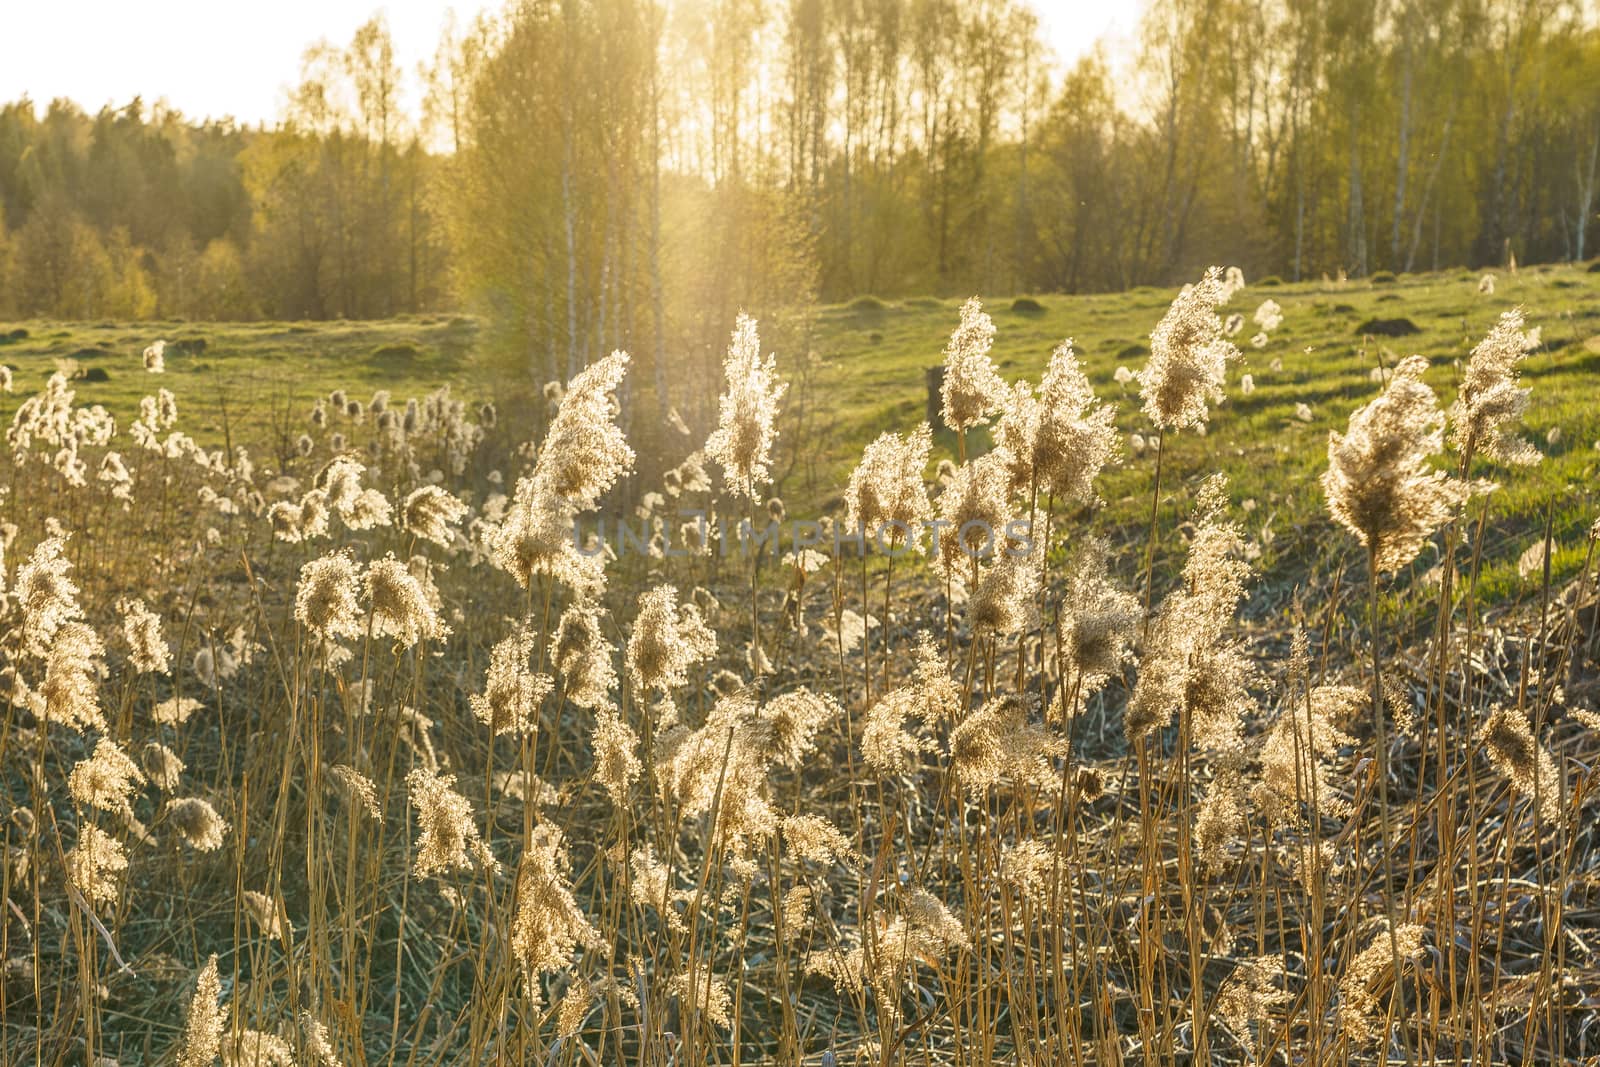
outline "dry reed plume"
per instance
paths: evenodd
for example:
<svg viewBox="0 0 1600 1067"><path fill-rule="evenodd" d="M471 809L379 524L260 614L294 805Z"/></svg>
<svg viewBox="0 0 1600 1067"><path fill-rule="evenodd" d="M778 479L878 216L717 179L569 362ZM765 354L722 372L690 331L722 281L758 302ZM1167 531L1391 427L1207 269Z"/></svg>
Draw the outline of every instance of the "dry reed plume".
<svg viewBox="0 0 1600 1067"><path fill-rule="evenodd" d="M79 403L62 374L18 406L10 429L0 616L4 828L0 1063L354 1064L448 1063L640 1064L1565 1063L1594 1050L1592 781L1572 746L1600 723L1572 694L1587 685L1588 562L1574 592L1545 588L1535 636L1516 639L1516 677L1497 684L1463 544L1477 546L1489 514L1474 462L1524 467L1540 455L1517 428L1532 396L1519 371L1539 337L1508 311L1469 355L1453 406L1441 408L1426 359L1403 358L1328 443L1324 489L1336 570L1366 584L1349 604L1331 574L1292 596L1255 571L1247 514L1220 473L1182 467L1168 446L1180 430L1226 435L1225 402L1247 315L1265 337L1286 321L1276 301L1245 305L1242 274L1210 269L1154 325L1133 411L1100 397L1070 340L1053 348L1039 383L1004 381L992 356L998 329L975 298L963 306L944 355L943 422L878 435L809 545L762 537L802 511L777 496L787 467L785 354L763 354L754 318L734 323L715 423L699 441L674 410L661 456L638 456L624 429L641 411L627 353L615 352L546 391L548 428L523 441L518 406L338 392L307 406L272 467L240 448L207 452L180 428L182 398L158 389L127 428ZM1110 528L1102 496L1149 492L1148 530ZM1408 646L1396 604L1437 606L1432 635ZM1549 574L1549 537L1527 574ZM163 372L160 342L141 365Z"/></svg>

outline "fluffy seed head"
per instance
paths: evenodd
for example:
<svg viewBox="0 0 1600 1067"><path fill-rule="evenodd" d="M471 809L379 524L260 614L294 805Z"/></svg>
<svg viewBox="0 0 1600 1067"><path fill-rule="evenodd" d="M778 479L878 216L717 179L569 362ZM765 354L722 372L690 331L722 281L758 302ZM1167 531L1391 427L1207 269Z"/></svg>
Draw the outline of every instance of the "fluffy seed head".
<svg viewBox="0 0 1600 1067"><path fill-rule="evenodd" d="M146 779L137 765L110 739L101 737L90 757L75 764L68 778L69 791L74 800L80 805L132 817L131 799Z"/></svg>
<svg viewBox="0 0 1600 1067"><path fill-rule="evenodd" d="M318 1020L308 1011L301 1011L297 1018L298 1028L306 1050L314 1062L319 1062L324 1067L341 1067L326 1026Z"/></svg>
<svg viewBox="0 0 1600 1067"><path fill-rule="evenodd" d="M512 927L511 944L513 954L525 976L534 980L540 974L567 969L578 946L596 947L601 944L600 936L577 903L568 880L568 857L561 830L545 823L535 828L518 870L517 905Z"/></svg>
<svg viewBox="0 0 1600 1067"><path fill-rule="evenodd" d="M539 454L533 477L543 492L559 501L568 514L594 509L600 499L633 465L634 454L621 430L613 421L618 408L614 393L627 371L629 359L627 352L616 351L579 372L568 385Z"/></svg>
<svg viewBox="0 0 1600 1067"><path fill-rule="evenodd" d="M448 549L452 541L452 529L468 511L467 506L443 488L430 485L415 490L406 499L402 508L402 525L410 533Z"/></svg>
<svg viewBox="0 0 1600 1067"><path fill-rule="evenodd" d="M944 354L944 375L941 387L942 419L946 426L958 433L987 422L989 416L1002 409L1007 402L1008 390L989 357L995 332L995 326L977 298L973 296L961 308L959 324L951 336Z"/></svg>
<svg viewBox="0 0 1600 1067"><path fill-rule="evenodd" d="M1220 772L1209 784L1195 820L1194 833L1195 850L1202 868L1208 871L1218 871L1230 860L1230 848L1245 838L1246 796L1241 776L1237 771L1229 769Z"/></svg>
<svg viewBox="0 0 1600 1067"><path fill-rule="evenodd" d="M847 523L850 530L864 530L871 537L887 526L881 537L894 546L920 542L920 532L930 512L924 475L931 447L931 428L924 422L908 438L892 432L885 432L867 446L860 462L851 475L846 493Z"/></svg>
<svg viewBox="0 0 1600 1067"><path fill-rule="evenodd" d="M372 488L364 488L351 499L346 507L341 510L340 514L349 530L357 531L389 526L392 520L392 507L387 497L379 490Z"/></svg>
<svg viewBox="0 0 1600 1067"><path fill-rule="evenodd" d="M694 971L675 975L668 984L668 992L682 1001L681 1011L687 1019L702 1015L714 1025L724 1028L731 1028L732 999L726 980L713 972L710 961L696 964Z"/></svg>
<svg viewBox="0 0 1600 1067"><path fill-rule="evenodd" d="M606 790L615 804L621 807L627 805L629 787L640 776L642 765L635 752L639 738L614 710L606 709L597 713L592 738L592 747L594 755L594 777Z"/></svg>
<svg viewBox="0 0 1600 1067"><path fill-rule="evenodd" d="M776 696L759 708L756 716L743 725L743 740L763 765L779 764L797 769L805 757L815 748L815 736L829 724L840 721L843 716L842 707L830 696L818 694L805 687Z"/></svg>
<svg viewBox="0 0 1600 1067"><path fill-rule="evenodd" d="M1433 391L1421 380L1428 363L1422 356L1410 356L1396 367L1385 392L1352 415L1347 434L1329 432L1329 468L1321 478L1331 515L1375 555L1376 569L1392 573L1414 560L1429 536L1448 519L1465 494L1458 484L1429 465L1429 459L1442 445L1442 418Z"/></svg>
<svg viewBox="0 0 1600 1067"><path fill-rule="evenodd" d="M77 598L80 591L67 575L72 565L64 556L65 540L61 537L51 537L39 542L27 561L18 569L13 595L21 610L23 625L23 638L29 652L34 655L45 655L58 628L65 623L83 617Z"/></svg>
<svg viewBox="0 0 1600 1067"><path fill-rule="evenodd" d="M185 766L179 757L164 745L157 742L148 742L140 753L144 771L151 782L164 792L169 792L176 788L180 781Z"/></svg>
<svg viewBox="0 0 1600 1067"><path fill-rule="evenodd" d="M1538 804L1541 818L1548 824L1559 818L1561 786L1560 774L1550 754L1533 735L1526 717L1514 709L1497 706L1480 727L1479 738L1495 768L1510 781L1519 795Z"/></svg>
<svg viewBox="0 0 1600 1067"><path fill-rule="evenodd" d="M338 763L329 769L329 780L348 805L365 811L368 816L376 820L382 817L381 807L378 802L376 787L372 781L350 766Z"/></svg>
<svg viewBox="0 0 1600 1067"><path fill-rule="evenodd" d="M679 604L676 589L669 585L660 585L643 594L627 649L626 664L632 683L640 694L675 689L687 683L689 667L712 657L716 648L715 634L706 626L696 603Z"/></svg>
<svg viewBox="0 0 1600 1067"><path fill-rule="evenodd" d="M519 478L509 513L504 522L494 529L489 540L490 556L495 565L511 574L522 587L527 588L535 576L546 575L582 593L596 592L604 588L603 555L581 552L574 542L572 515L565 503L543 488L537 477Z"/></svg>
<svg viewBox="0 0 1600 1067"><path fill-rule="evenodd" d="M155 705L151 710L151 720L161 725L180 726L187 722L194 712L203 708L201 702L193 698L183 697L172 697Z"/></svg>
<svg viewBox="0 0 1600 1067"><path fill-rule="evenodd" d="M865 866L866 861L843 832L826 818L819 815L799 815L785 818L783 822L783 839L789 854L798 859L826 865L841 862L858 867Z"/></svg>
<svg viewBox="0 0 1600 1067"><path fill-rule="evenodd" d="M162 633L160 618L146 607L142 599L121 600L118 606L123 618L123 634L129 648L129 663L137 673L170 673L170 651Z"/></svg>
<svg viewBox="0 0 1600 1067"><path fill-rule="evenodd" d="M968 462L957 469L939 499L939 526L936 537L939 562L946 578L963 581L971 578L976 560L1004 550L1007 523L1011 515L1009 499L1009 475L1000 453L991 453Z"/></svg>
<svg viewBox="0 0 1600 1067"><path fill-rule="evenodd" d="M1136 686L1126 710L1124 728L1131 743L1167 725L1180 709L1187 708L1193 723L1193 739L1204 747L1231 748L1242 716L1248 708L1249 665L1230 627L1249 576L1249 567L1239 559L1243 538L1238 526L1227 519L1226 477L1219 474L1210 478L1200 492L1195 515L1197 525L1183 573L1184 583L1165 599L1154 622Z"/></svg>
<svg viewBox="0 0 1600 1067"><path fill-rule="evenodd" d="M1069 339L1055 348L1040 386L1038 427L1032 441L1032 461L1040 486L1064 501L1091 502L1095 496L1093 484L1105 464L1116 457L1120 443L1113 422L1116 410L1097 400Z"/></svg>
<svg viewBox="0 0 1600 1067"><path fill-rule="evenodd" d="M221 848L228 826L208 801L197 797L190 797L169 802L167 809L167 818L187 844L198 851L207 852Z"/></svg>
<svg viewBox="0 0 1600 1067"><path fill-rule="evenodd" d="M1059 746L1045 728L1029 722L1026 705L1019 697L1007 695L992 699L966 717L951 733L949 741L951 766L963 787L975 795L1008 780L1018 783L1035 782L1042 784L1050 780L1053 771L1048 762Z"/></svg>
<svg viewBox="0 0 1600 1067"><path fill-rule="evenodd" d="M103 646L94 631L80 621L61 623L54 632L46 661L45 677L36 694L36 713L46 721L60 724L79 731L90 729L105 730L105 723L99 702L98 679L103 670Z"/></svg>
<svg viewBox="0 0 1600 1067"><path fill-rule="evenodd" d="M919 718L920 704L914 691L906 687L891 691L876 702L868 711L862 732L861 747L863 758L868 768L881 778L909 772L918 756L930 746L908 726Z"/></svg>
<svg viewBox="0 0 1600 1067"><path fill-rule="evenodd" d="M201 971L188 1006L183 1042L178 1057L179 1067L210 1067L219 1054L223 1032L227 1026L228 1010L220 1001L222 991L216 955L212 954Z"/></svg>
<svg viewBox="0 0 1600 1067"><path fill-rule="evenodd" d="M360 611L358 602L359 570L347 552L339 551L308 562L302 566L297 590L295 614L299 622L323 638L354 637L361 633Z"/></svg>
<svg viewBox="0 0 1600 1067"><path fill-rule="evenodd" d="M724 364L726 387L720 399L719 426L708 439L704 451L721 465L731 492L757 500L759 487L769 480L770 453L776 436L776 417L787 385L777 380L775 357L761 358L756 320L740 312Z"/></svg>
<svg viewBox="0 0 1600 1067"><path fill-rule="evenodd" d="M1415 924L1404 924L1394 928L1392 936L1387 921L1382 919L1369 944L1351 960L1339 985L1340 1002L1339 1022L1355 1042L1366 1045L1383 1036L1387 1014L1380 1003L1381 989L1375 985L1382 977L1388 986L1398 991L1400 975L1394 973L1394 968L1421 953L1425 928Z"/></svg>
<svg viewBox="0 0 1600 1067"><path fill-rule="evenodd" d="M453 789L454 775L441 776L424 767L416 767L407 776L411 803L418 813L419 834L413 871L419 879L440 871L462 870L470 867L474 857L485 867L496 870L499 866L482 841L473 820L471 803Z"/></svg>
<svg viewBox="0 0 1600 1067"><path fill-rule="evenodd" d="M82 824L74 847L65 856L67 875L72 886L90 903L113 904L118 897L120 875L129 866L126 855L119 841L92 824Z"/></svg>
<svg viewBox="0 0 1600 1067"><path fill-rule="evenodd" d="M1200 427L1209 420L1208 404L1221 400L1227 362L1239 358L1239 351L1227 338L1215 308L1226 300L1226 288L1220 268L1209 268L1199 283L1184 287L1151 335L1151 356L1139 376L1145 412L1156 426L1164 430Z"/></svg>
<svg viewBox="0 0 1600 1067"><path fill-rule="evenodd" d="M594 708L607 702L616 683L616 673L613 661L613 649L602 633L599 604L592 601L579 600L573 602L562 615L552 642L551 663L563 680L566 699L581 707Z"/></svg>
<svg viewBox="0 0 1600 1067"><path fill-rule="evenodd" d="M1534 446L1507 428L1524 416L1532 390L1520 385L1520 366L1526 355L1540 344L1537 330L1525 332L1521 309L1505 312L1472 352L1465 369L1458 397L1450 412L1451 444L1461 453L1473 452L1510 465L1534 465L1543 457Z"/></svg>
<svg viewBox="0 0 1600 1067"><path fill-rule="evenodd" d="M266 894L255 891L247 890L241 894L241 903L243 910L268 939L285 940L285 910L278 901Z"/></svg>
<svg viewBox="0 0 1600 1067"><path fill-rule="evenodd" d="M1066 593L1057 622L1062 677L1071 679L1081 701L1099 690L1109 678L1121 671L1142 616L1138 598L1114 586L1107 571L1108 546L1104 540L1092 539L1074 561L1068 573ZM1076 707L1067 711L1076 715Z"/></svg>
<svg viewBox="0 0 1600 1067"><path fill-rule="evenodd" d="M411 647L420 639L437 639L448 633L432 605L422 584L409 568L390 555L369 565L364 582L372 614L372 629L375 636L393 635L403 646Z"/></svg>
<svg viewBox="0 0 1600 1067"><path fill-rule="evenodd" d="M524 627L499 642L492 650L483 694L473 694L470 699L473 714L496 736L525 734L533 729L537 721L540 703L554 686L549 675L533 673L530 662L534 635Z"/></svg>
<svg viewBox="0 0 1600 1067"><path fill-rule="evenodd" d="M1349 818L1353 809L1333 778L1332 761L1340 749L1355 742L1341 727L1353 714L1369 705L1370 695L1359 688L1339 686L1315 686L1304 701L1296 700L1275 720L1261 748L1261 781L1252 793L1257 807L1277 823L1298 827L1306 821L1302 811L1330 818ZM1297 646L1304 647L1304 637L1296 635Z"/></svg>
<svg viewBox="0 0 1600 1067"><path fill-rule="evenodd" d="M1043 547L1042 542L1036 542L1028 552L1017 546L1003 547L992 565L984 569L972 590L967 611L969 621L975 633L989 635L1007 635L1027 631L1038 625L1039 615L1037 602Z"/></svg>
<svg viewBox="0 0 1600 1067"><path fill-rule="evenodd" d="M571 1038L577 1035L593 1001L593 992L587 984L582 982L576 982L569 986L558 1005L556 1013L556 1031L559 1037Z"/></svg>

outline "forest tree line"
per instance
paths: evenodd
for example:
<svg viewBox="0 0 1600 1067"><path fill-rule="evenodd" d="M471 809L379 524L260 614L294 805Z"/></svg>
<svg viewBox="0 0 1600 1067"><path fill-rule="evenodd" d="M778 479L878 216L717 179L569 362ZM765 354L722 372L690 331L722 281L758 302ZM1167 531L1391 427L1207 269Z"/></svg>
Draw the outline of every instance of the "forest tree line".
<svg viewBox="0 0 1600 1067"><path fill-rule="evenodd" d="M857 296L1103 290L1183 281L1211 261L1290 278L1592 257L1600 195L1600 34L1586 5L1545 0L1154 0L1144 13L1135 54L1115 66L1098 51L1065 68L1049 53L1035 12L1020 0L687 0L668 7L659 0L521 0L466 27L446 27L433 63L404 72L381 18L366 24L347 45L312 47L280 120L262 127L194 120L139 100L89 116L67 102L18 101L0 109L0 315L75 318L363 318L464 308L482 313L500 347L527 357L532 371L560 376L613 347L629 346L663 370L665 350L711 351L740 306L768 312ZM408 78L427 102L419 115L399 106Z"/></svg>

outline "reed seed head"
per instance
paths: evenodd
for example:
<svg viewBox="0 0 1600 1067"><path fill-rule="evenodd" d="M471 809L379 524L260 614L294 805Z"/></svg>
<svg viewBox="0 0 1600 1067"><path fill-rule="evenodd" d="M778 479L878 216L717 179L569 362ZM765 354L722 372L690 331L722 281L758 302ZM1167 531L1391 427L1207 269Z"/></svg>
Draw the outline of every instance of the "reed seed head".
<svg viewBox="0 0 1600 1067"><path fill-rule="evenodd" d="M568 384L539 453L533 477L542 494L558 502L566 514L592 510L616 481L631 470L635 455L614 419L619 410L615 393L627 371L630 358L626 352L615 351L581 371Z"/></svg>
<svg viewBox="0 0 1600 1067"><path fill-rule="evenodd" d="M222 987L218 969L217 956L212 954L200 972L188 1005L183 1042L178 1055L178 1067L210 1067L220 1053L223 1034L228 1022L228 1007L221 1002Z"/></svg>
<svg viewBox="0 0 1600 1067"><path fill-rule="evenodd" d="M553 688L553 680L547 675L534 673L530 663L535 635L524 626L497 643L492 650L483 693L473 695L470 700L473 713L496 737L504 735L522 736L533 730L537 724L540 704Z"/></svg>
<svg viewBox="0 0 1600 1067"><path fill-rule="evenodd" d="M128 869L128 859L120 842L93 824L80 825L76 844L65 856L67 877L72 886L91 904L114 904L119 896L121 875Z"/></svg>
<svg viewBox="0 0 1600 1067"><path fill-rule="evenodd" d="M186 843L197 851L207 852L214 851L222 846L224 837L228 829L227 825L211 804L202 798L190 797L169 802L165 816Z"/></svg>
<svg viewBox="0 0 1600 1067"><path fill-rule="evenodd" d="M468 507L444 488L430 485L414 490L406 499L401 510L402 525L409 533L448 549L453 540L454 528L467 513Z"/></svg>
<svg viewBox="0 0 1600 1067"><path fill-rule="evenodd" d="M1220 267L1208 268L1200 282L1184 287L1151 335L1151 355L1139 377L1145 413L1162 431L1203 427L1209 418L1208 404L1222 400L1227 362L1239 358L1239 350L1226 339L1223 323L1214 309L1228 298Z"/></svg>
<svg viewBox="0 0 1600 1067"><path fill-rule="evenodd" d="M924 422L908 438L892 432L883 433L866 447L860 462L851 475L845 497L847 512L846 523L850 530L863 530L870 536L882 536L885 541L895 546L920 543L921 531L931 512L924 477L931 447L931 428Z"/></svg>
<svg viewBox="0 0 1600 1067"><path fill-rule="evenodd" d="M420 831L416 846L413 873L420 878L443 871L463 870L471 866L474 860L491 871L498 870L499 865L483 842L473 821L471 803L453 789L455 775L440 776L427 767L416 767L409 772L406 779Z"/></svg>
<svg viewBox="0 0 1600 1067"><path fill-rule="evenodd" d="M551 664L563 680L565 698L581 707L596 708L608 702L617 680L613 659L614 649L605 638L601 625L601 608L598 602L580 599L573 602L561 616L552 641Z"/></svg>
<svg viewBox="0 0 1600 1067"><path fill-rule="evenodd" d="M440 639L449 632L438 616L423 585L407 566L391 555L369 564L364 580L365 589L371 609L372 631L375 636L393 636L405 647L411 647L423 639Z"/></svg>
<svg viewBox="0 0 1600 1067"><path fill-rule="evenodd" d="M716 637L703 620L698 606L692 602L679 605L676 591L671 585L660 585L643 594L627 648L626 664L630 679L639 694L672 690L687 684L689 668L710 658L716 651Z"/></svg>
<svg viewBox="0 0 1600 1067"><path fill-rule="evenodd" d="M952 334L944 353L944 375L941 387L942 419L946 426L959 433L975 426L985 424L990 416L1006 407L1009 391L993 365L989 355L995 332L994 323L974 296L963 304L960 314L960 323Z"/></svg>
<svg viewBox="0 0 1600 1067"><path fill-rule="evenodd" d="M719 425L706 442L705 453L721 465L731 492L754 500L758 498L758 487L770 481L770 455L776 436L776 419L787 385L777 380L775 357L761 358L756 320L740 312L724 364L726 387L720 401Z"/></svg>
<svg viewBox="0 0 1600 1067"><path fill-rule="evenodd" d="M573 956L579 946L599 948L602 944L600 935L578 905L568 880L568 856L562 832L551 824L535 827L518 870L516 911L513 920L511 940L512 952L525 976L532 980L541 974L564 970L571 965Z"/></svg>
<svg viewBox="0 0 1600 1067"><path fill-rule="evenodd" d="M1443 418L1431 389L1421 380L1428 363L1422 356L1409 356L1395 368L1385 392L1352 415L1347 434L1329 432L1329 468L1321 478L1331 515L1373 553L1377 571L1393 572L1413 561L1435 529L1448 520L1465 495L1459 484L1428 464L1441 447Z"/></svg>
<svg viewBox="0 0 1600 1067"><path fill-rule="evenodd" d="M1525 414L1532 389L1521 387L1520 368L1527 355L1539 345L1538 331L1524 331L1524 316L1519 308L1503 313L1482 341L1474 348L1467 363L1457 399L1450 411L1451 443L1460 453L1475 452L1507 465L1533 466L1543 458L1535 447L1508 428Z"/></svg>
<svg viewBox="0 0 1600 1067"><path fill-rule="evenodd" d="M310 561L302 566L296 596L295 619L323 639L360 636L361 631L361 614L358 601L359 569L347 551L339 551Z"/></svg>

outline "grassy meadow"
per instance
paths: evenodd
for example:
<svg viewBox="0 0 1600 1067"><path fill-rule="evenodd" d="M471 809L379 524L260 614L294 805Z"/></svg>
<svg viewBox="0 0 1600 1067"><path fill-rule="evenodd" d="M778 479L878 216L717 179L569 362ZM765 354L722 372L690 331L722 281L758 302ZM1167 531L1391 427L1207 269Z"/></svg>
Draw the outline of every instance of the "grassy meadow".
<svg viewBox="0 0 1600 1067"><path fill-rule="evenodd" d="M1396 280L1253 285L1224 308L1247 318L1238 340L1243 356L1206 436L1182 435L1169 444L1176 489L1218 469L1229 475L1237 499L1253 501L1247 524L1266 586L1281 598L1296 585L1328 580L1342 558L1315 479L1326 463L1326 435L1371 395L1376 372L1415 352L1434 363L1428 380L1448 396L1458 383L1461 362L1501 311L1520 306L1544 342L1524 368L1535 387L1525 422L1548 458L1535 471L1508 482L1495 502L1499 523L1484 548L1482 584L1490 602L1514 601L1530 592L1517 564L1550 520L1555 541L1553 574L1570 579L1582 562L1584 533L1600 498L1600 409L1585 386L1600 376L1600 274L1579 264L1497 272L1493 293L1480 292L1482 274L1462 271L1402 276ZM22 329L28 336L0 346L0 361L16 369L14 393L0 399L3 416L67 358L76 362L81 402L101 404L121 419L133 415L149 384L136 359L151 339L169 339L166 384L185 398L186 427L206 448L244 443L261 458L287 455L312 400L340 387L359 397L380 389L418 397L447 384L472 403L505 395L523 408L539 403L533 383L477 350L475 321L465 316L414 316L402 319L344 323L0 323L0 338ZM778 494L804 514L831 514L866 443L884 429L909 427L926 416L925 369L937 364L962 302L923 297L891 302L870 296L800 314L795 325L818 361L806 396L808 440L780 442ZM1137 372L1149 354L1149 331L1172 297L1169 291L1145 288L1128 292L1079 296L983 297L997 324L994 358L1005 379L1036 378L1056 344L1070 337L1099 395L1118 401L1118 425L1128 434L1150 435L1138 410L1137 383L1116 381L1119 366ZM1105 521L1129 541L1142 536L1151 451L1130 449L1104 480ZM1251 346L1253 310L1269 297L1283 306L1283 324L1260 349ZM1403 320L1417 331L1400 335L1362 331L1376 320ZM1256 389L1247 397L1237 389L1240 375L1251 374ZM941 430L939 446L954 455L954 435ZM778 352L785 375L798 354ZM97 368L110 375L106 382L82 379ZM624 486L636 496L651 487Z"/></svg>
<svg viewBox="0 0 1600 1067"><path fill-rule="evenodd" d="M472 318L444 316L347 323L0 323L5 367L0 712L0 1067L16 1064L845 1064L1566 1064L1594 1056L1600 1014L1596 541L1600 511L1600 272L1582 265L1337 283L1252 282L1213 306L1208 289L984 298L987 321L960 300L862 298L785 320L809 351L767 354L750 319L734 325L722 386L649 434L677 451L635 455L625 357L599 359L573 381L546 389L483 353ZM819 518L963 530L907 556L744 546L736 524ZM944 364L947 415L966 403L984 423L922 436L928 368ZM1158 430L1141 394L1162 369L1199 413ZM608 553L567 536L606 518L642 531ZM697 551L680 528L684 510L709 514L729 551ZM1504 463L1500 432L1532 443L1538 463ZM1202 386L1232 342L1220 399ZM971 551L965 523L1005 533Z"/></svg>

